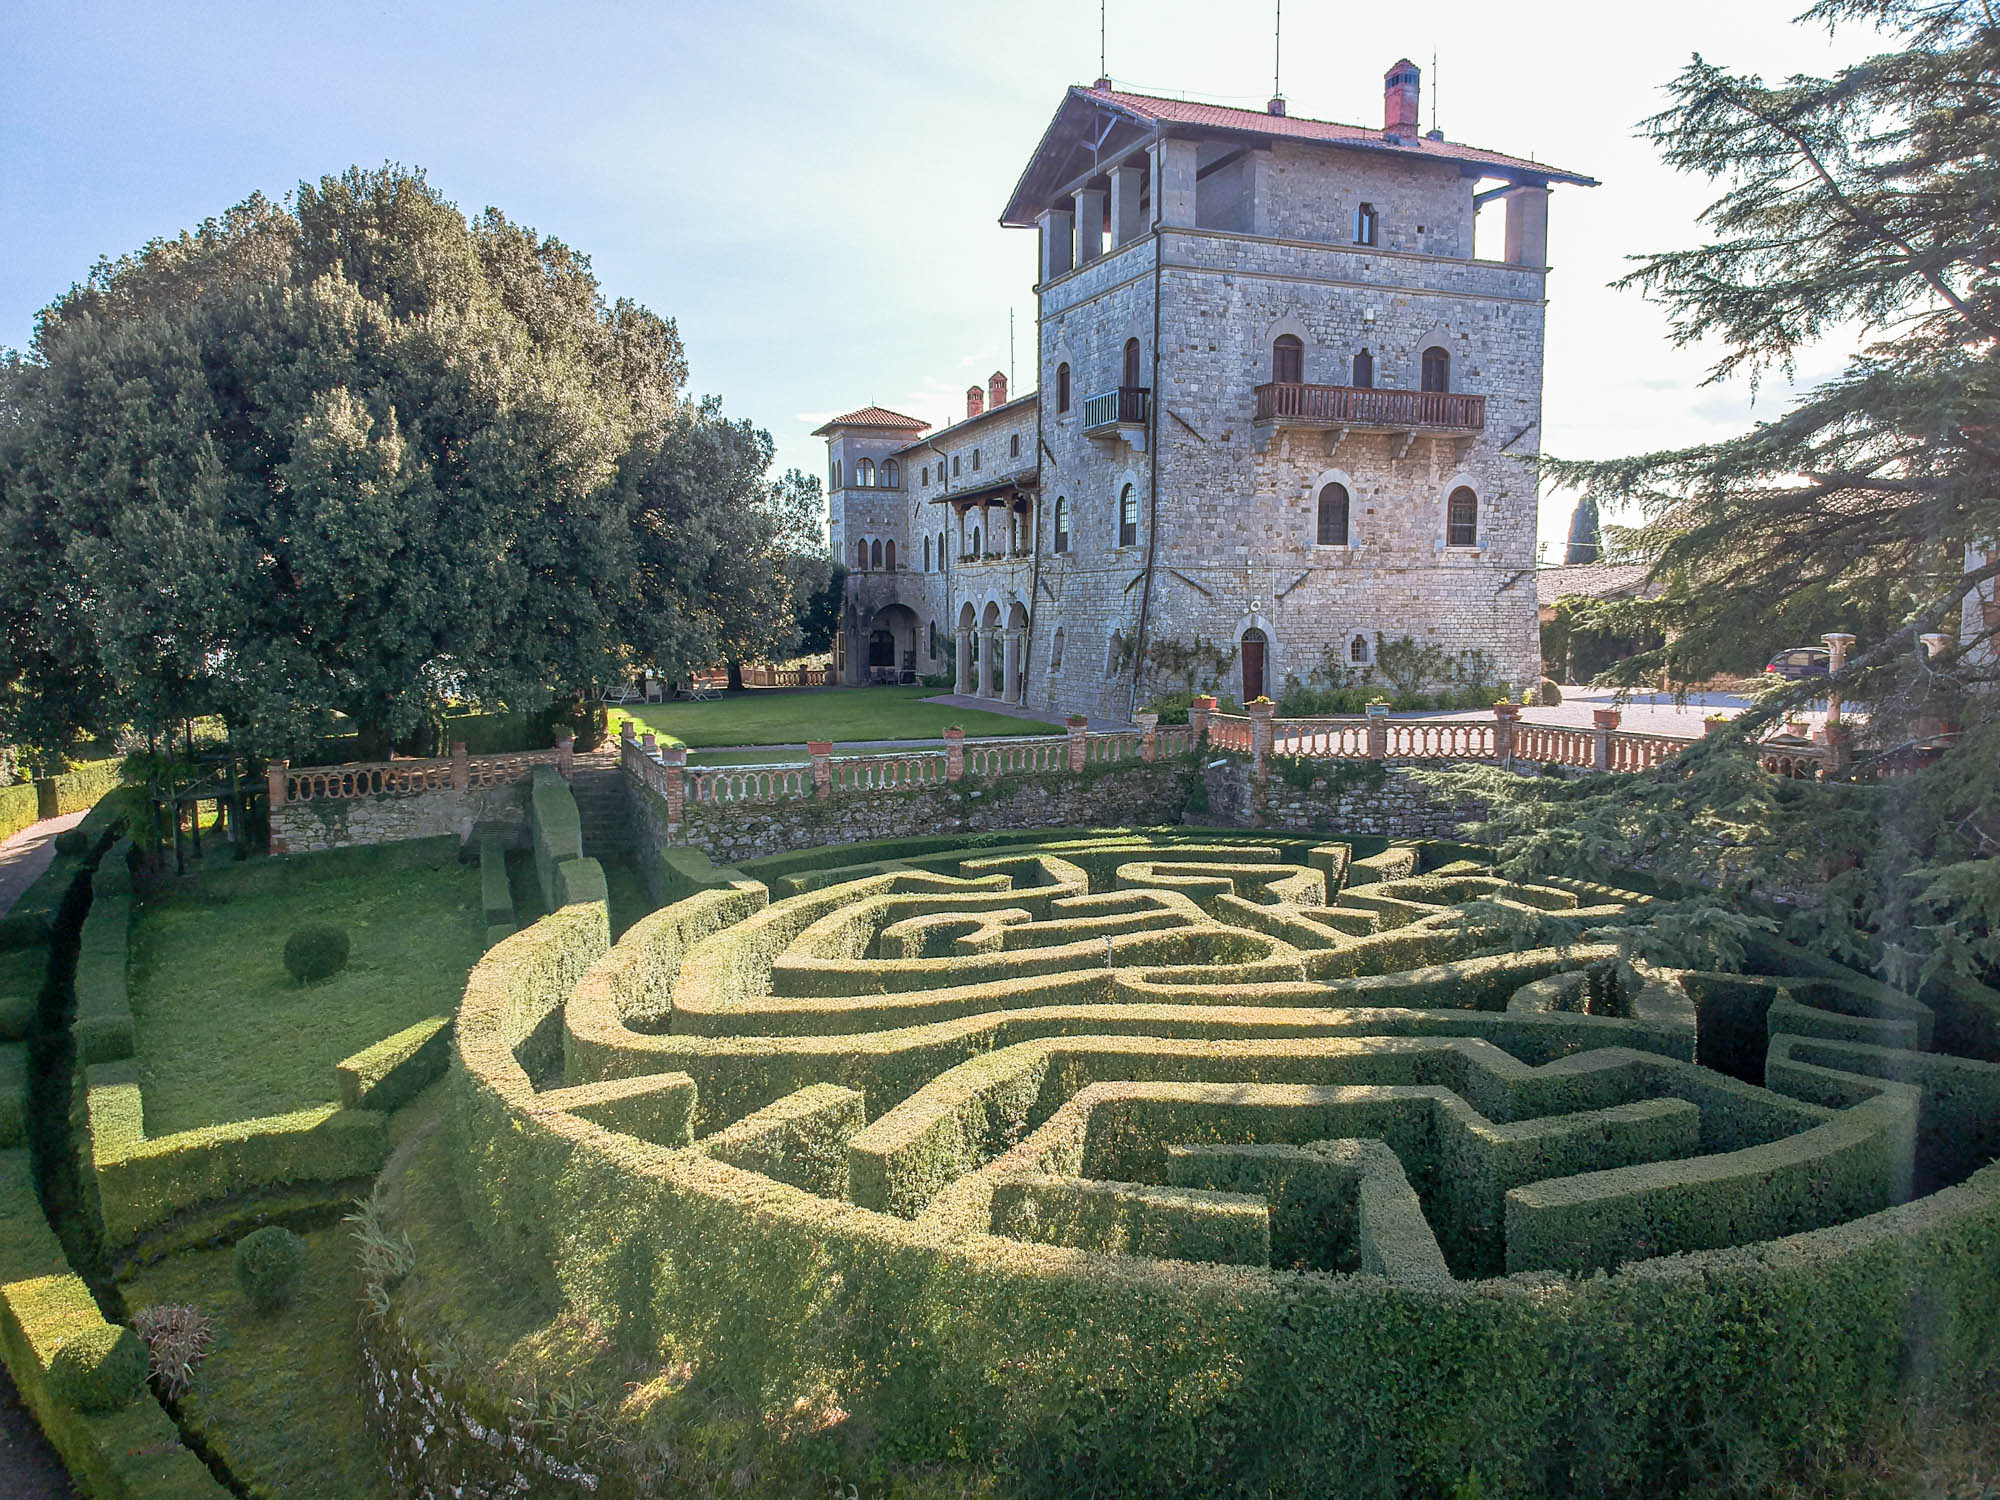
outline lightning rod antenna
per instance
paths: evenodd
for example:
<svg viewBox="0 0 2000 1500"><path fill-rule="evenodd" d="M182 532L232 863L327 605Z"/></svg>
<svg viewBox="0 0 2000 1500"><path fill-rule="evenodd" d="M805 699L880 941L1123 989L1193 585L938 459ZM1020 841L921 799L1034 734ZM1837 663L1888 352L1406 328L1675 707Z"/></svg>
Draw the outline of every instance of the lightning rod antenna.
<svg viewBox="0 0 2000 1500"><path fill-rule="evenodd" d="M1282 25L1282 0L1274 0L1274 71L1273 96L1279 96L1282 92L1280 84Z"/></svg>
<svg viewBox="0 0 2000 1500"><path fill-rule="evenodd" d="M1014 310L1010 305L1009 312L1009 359L1008 382L1010 396L1015 394L1016 377L1015 368L1015 319Z"/></svg>
<svg viewBox="0 0 2000 1500"><path fill-rule="evenodd" d="M1108 0L1100 0L1100 66L1098 74L1100 78L1108 77L1108 70L1106 64L1106 12Z"/></svg>
<svg viewBox="0 0 2000 1500"><path fill-rule="evenodd" d="M1438 131L1438 72L1437 53L1434 47L1433 53L1431 75L1431 112L1432 116L1431 127L1433 132Z"/></svg>

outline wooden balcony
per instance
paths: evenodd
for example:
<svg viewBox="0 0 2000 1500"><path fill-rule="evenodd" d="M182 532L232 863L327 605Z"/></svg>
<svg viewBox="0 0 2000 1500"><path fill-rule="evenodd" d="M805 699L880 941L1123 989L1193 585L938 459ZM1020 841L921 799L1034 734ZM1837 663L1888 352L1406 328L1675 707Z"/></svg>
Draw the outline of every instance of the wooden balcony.
<svg viewBox="0 0 2000 1500"><path fill-rule="evenodd" d="M1449 392L1411 391L1274 382L1256 386L1255 424L1268 427L1333 429L1468 436L1476 435L1485 428L1484 396Z"/></svg>
<svg viewBox="0 0 2000 1500"><path fill-rule="evenodd" d="M1124 429L1144 428L1148 419L1149 388L1122 386L1110 391L1086 397L1083 402L1082 432L1089 437L1118 437Z"/></svg>

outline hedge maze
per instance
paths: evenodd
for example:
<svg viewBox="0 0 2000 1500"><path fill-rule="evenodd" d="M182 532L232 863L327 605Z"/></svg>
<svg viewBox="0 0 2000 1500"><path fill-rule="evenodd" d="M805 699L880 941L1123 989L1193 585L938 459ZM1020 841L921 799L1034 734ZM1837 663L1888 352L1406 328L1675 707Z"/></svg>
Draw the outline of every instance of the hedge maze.
<svg viewBox="0 0 2000 1500"><path fill-rule="evenodd" d="M768 1413L825 1410L914 1464L990 1466L1042 1488L1118 1493L1321 1493L1448 1488L1474 1474L1503 1492L1653 1490L1723 1473L1746 1485L1874 1420L1913 1385L1949 1396L1994 1366L2000 1318L2000 1064L1941 1045L1991 1037L2000 997L1958 989L1929 1005L1775 943L1732 976L1635 964L1619 937L1649 919L1642 891L1564 881L1510 886L1456 846L1260 837L1046 831L813 851L726 869L672 850L657 878L677 898L609 945L602 901L583 899L497 945L473 973L458 1020L449 1093L457 1191L494 1270L545 1290L639 1358L686 1361L712 1387ZM1564 941L1522 948L1509 914L1560 919Z"/></svg>

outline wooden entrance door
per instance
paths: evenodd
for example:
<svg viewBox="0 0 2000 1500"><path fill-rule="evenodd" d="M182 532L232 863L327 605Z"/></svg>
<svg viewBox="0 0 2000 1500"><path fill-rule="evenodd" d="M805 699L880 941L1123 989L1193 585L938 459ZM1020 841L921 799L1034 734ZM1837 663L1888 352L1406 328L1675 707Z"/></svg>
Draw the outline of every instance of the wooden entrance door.
<svg viewBox="0 0 2000 1500"><path fill-rule="evenodd" d="M1245 632L1241 642L1242 686L1242 699L1246 703L1265 695L1265 662L1267 641L1263 632L1254 628Z"/></svg>

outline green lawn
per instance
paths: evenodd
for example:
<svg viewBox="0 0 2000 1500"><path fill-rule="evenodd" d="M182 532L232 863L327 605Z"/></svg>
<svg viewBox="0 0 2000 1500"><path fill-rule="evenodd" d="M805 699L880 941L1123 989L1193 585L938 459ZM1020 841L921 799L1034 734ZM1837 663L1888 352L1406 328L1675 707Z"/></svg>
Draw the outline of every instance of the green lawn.
<svg viewBox="0 0 2000 1500"><path fill-rule="evenodd" d="M307 1267L300 1291L290 1305L271 1315L252 1310L233 1279L233 1245L187 1252L142 1270L122 1288L132 1311L156 1304L192 1303L210 1319L217 1338L182 1402L183 1420L207 1449L219 1455L252 1495L297 1500L389 1500L393 1493L365 1418L355 1324L358 1288L354 1245L347 1225L307 1232Z"/></svg>
<svg viewBox="0 0 2000 1500"><path fill-rule="evenodd" d="M622 719L631 718L641 733L651 730L666 743L678 742L692 747L802 744L809 740L830 739L836 742L938 738L946 727L956 723L972 736L1060 733L1061 725L920 701L938 692L918 685L806 691L747 690L706 703L633 704L610 709L611 733L615 736Z"/></svg>
<svg viewBox="0 0 2000 1500"><path fill-rule="evenodd" d="M425 1017L452 1012L461 997L466 976L484 949L478 870L466 866L313 879L309 864L284 891L243 893L218 903L199 888L145 903L133 924L131 990L146 1133L150 1136L305 1108L337 1099L335 1063ZM285 939L296 927L318 919L345 925L352 944L349 967L329 980L302 987L293 982L281 962Z"/></svg>

